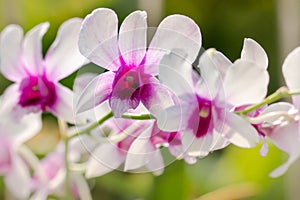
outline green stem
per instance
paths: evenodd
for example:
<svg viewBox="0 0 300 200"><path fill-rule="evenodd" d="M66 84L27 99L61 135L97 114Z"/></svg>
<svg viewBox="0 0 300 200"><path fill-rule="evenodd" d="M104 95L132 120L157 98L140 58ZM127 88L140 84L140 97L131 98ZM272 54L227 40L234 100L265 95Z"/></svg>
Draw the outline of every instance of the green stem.
<svg viewBox="0 0 300 200"><path fill-rule="evenodd" d="M251 112L265 105L270 104L277 101L281 99L281 98L290 97L294 95L300 95L300 91L290 91L285 87L281 87L275 92L264 99L264 100L257 104L252 105L241 111L237 111L236 114L246 115Z"/></svg>
<svg viewBox="0 0 300 200"><path fill-rule="evenodd" d="M69 140L80 135L88 133L100 125L104 123L104 122L112 117L113 117L113 112L111 111L99 120L93 123L85 129L84 129L69 136L68 139ZM147 120L156 119L151 114L135 115L124 114L123 116L122 114L122 118L126 119L143 120Z"/></svg>
<svg viewBox="0 0 300 200"><path fill-rule="evenodd" d="M68 141L69 140L80 135L88 133L94 129L98 126L104 123L104 122L112 117L113 117L113 112L111 111L99 120L93 123L88 127L87 128L73 134L68 137Z"/></svg>
<svg viewBox="0 0 300 200"><path fill-rule="evenodd" d="M59 132L60 132L61 137L64 142L64 152L65 170L65 199L70 200L72 199L72 195L70 185L70 173L68 155L69 143L67 135L67 128L68 128L67 124L64 120L60 119L58 119Z"/></svg>
<svg viewBox="0 0 300 200"><path fill-rule="evenodd" d="M150 114L136 115L132 115L124 114L123 113L122 118L127 119L142 120L149 120L154 119L156 118L152 115Z"/></svg>
<svg viewBox="0 0 300 200"><path fill-rule="evenodd" d="M67 137L64 139L65 147L64 157L65 163L65 168L66 172L65 177L65 183L66 199L71 199L72 195L70 187L70 175L69 171L70 172L69 168L70 168L69 166L68 155L69 141Z"/></svg>

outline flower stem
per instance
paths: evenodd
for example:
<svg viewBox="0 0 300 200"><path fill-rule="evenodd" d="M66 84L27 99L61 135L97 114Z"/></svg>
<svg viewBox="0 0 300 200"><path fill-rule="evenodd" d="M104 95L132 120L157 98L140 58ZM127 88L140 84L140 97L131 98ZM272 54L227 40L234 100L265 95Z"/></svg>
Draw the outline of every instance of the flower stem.
<svg viewBox="0 0 300 200"><path fill-rule="evenodd" d="M100 125L104 123L104 122L114 116L112 111L108 113L103 117L99 120L91 124L91 125L84 129L80 131L74 133L68 137L68 141L69 140L80 135L88 133ZM135 115L124 114L123 116L122 114L122 118L126 119L141 120L149 120L154 119L156 118L152 115L151 114Z"/></svg>
<svg viewBox="0 0 300 200"><path fill-rule="evenodd" d="M148 120L155 119L155 118L154 116L150 114L136 115L123 114L122 117L122 118L127 119L142 120Z"/></svg>
<svg viewBox="0 0 300 200"><path fill-rule="evenodd" d="M68 152L69 144L69 140L66 138L64 139L65 149L64 153L65 167L66 172L65 177L65 185L66 199L71 199L72 195L70 187L70 176L69 171L70 173L69 167Z"/></svg>
<svg viewBox="0 0 300 200"><path fill-rule="evenodd" d="M72 195L70 187L70 177L69 172L70 174L69 166L68 151L69 147L69 143L67 133L67 127L68 129L66 122L61 119L58 119L59 130L62 140L63 138L64 144L64 152L65 170L65 198L68 200L68 199L72 199Z"/></svg>
<svg viewBox="0 0 300 200"><path fill-rule="evenodd" d="M93 123L85 129L82 130L74 133L68 137L68 141L69 140L73 138L83 134L88 133L92 130L96 128L98 126L104 123L104 122L112 117L113 117L113 113L112 111L108 113L103 117L99 120Z"/></svg>
<svg viewBox="0 0 300 200"><path fill-rule="evenodd" d="M251 112L263 106L277 101L281 99L281 98L290 97L294 95L300 95L300 91L289 91L288 88L284 87L282 87L280 88L272 94L265 98L264 100L257 104L252 105L248 107L241 111L237 111L236 114L245 115L246 115Z"/></svg>

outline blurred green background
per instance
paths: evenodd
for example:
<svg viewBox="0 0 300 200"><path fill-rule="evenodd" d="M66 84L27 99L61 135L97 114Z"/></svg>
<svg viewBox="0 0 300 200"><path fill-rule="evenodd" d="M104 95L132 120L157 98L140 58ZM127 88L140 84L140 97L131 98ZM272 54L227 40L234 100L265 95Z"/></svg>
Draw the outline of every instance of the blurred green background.
<svg viewBox="0 0 300 200"><path fill-rule="evenodd" d="M20 24L26 31L41 22L49 21L51 26L43 41L45 52L54 39L57 29L62 22L71 17L84 17L94 9L100 7L108 7L114 9L118 15L120 23L131 12L137 9L148 10L149 25L157 26L160 20L167 15L178 13L186 15L194 19L200 26L203 38L203 45L205 49L213 47L222 52L233 61L239 58L244 38L249 37L255 39L263 46L269 57L269 70L271 78L269 92L273 92L282 85L281 66L284 57L288 50L299 44L297 39L286 45L282 30L285 18L284 13L283 1L267 0L260 1L254 0L197 0L89 0L0 0L0 31L8 24L15 23ZM129 199L195 199L205 194L202 199L249 199L298 199L299 195L298 189L300 180L298 170L300 165L296 163L284 176L274 179L268 177L268 173L281 164L286 160L288 156L270 144L269 155L264 158L260 156L259 151L260 146L254 149L242 149L232 146L221 151L215 152L207 157L198 161L196 165L189 165L181 161L177 161L166 167L164 174L158 177L148 174L130 174L116 171L88 182L93 186L92 192L94 199L118 199L122 200ZM44 128L46 134L37 136L36 140L29 143L37 153L43 153L51 149L51 146L46 149L39 149L36 144L51 140L53 144L58 140L58 134L52 127L56 125L54 118L49 118ZM0 76L0 94L11 83ZM4 187L3 180L0 180L0 199L4 199ZM61 81L67 85L72 86L72 78ZM293 5L294 0L284 1ZM295 18L297 24L299 19Z"/></svg>

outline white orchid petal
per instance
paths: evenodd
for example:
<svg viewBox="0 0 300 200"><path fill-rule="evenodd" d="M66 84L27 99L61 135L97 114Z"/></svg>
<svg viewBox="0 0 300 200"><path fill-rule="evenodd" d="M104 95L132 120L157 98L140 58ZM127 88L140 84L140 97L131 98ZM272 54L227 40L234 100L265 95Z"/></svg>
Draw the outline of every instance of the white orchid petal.
<svg viewBox="0 0 300 200"><path fill-rule="evenodd" d="M267 69L268 65L268 58L266 53L264 50L257 42L252 39L248 38L245 38L243 48L241 54L241 59L244 60L251 61L257 64L257 66L261 67L263 69Z"/></svg>
<svg viewBox="0 0 300 200"><path fill-rule="evenodd" d="M94 78L86 87L82 92L79 97L78 102L75 102L76 107L75 108L76 113L80 113L86 111L95 107L103 102L108 98L112 91L112 85L114 78L115 74L111 72L105 72Z"/></svg>
<svg viewBox="0 0 300 200"><path fill-rule="evenodd" d="M79 36L79 41L78 45L81 53L92 62L100 66L109 70L117 70L120 66L118 46L117 36L118 28L118 20L117 16L113 10L106 8L99 8L95 10L84 19Z"/></svg>
<svg viewBox="0 0 300 200"><path fill-rule="evenodd" d="M21 47L23 38L23 30L20 26L16 25L9 25L1 32L0 39L0 70L6 78L12 81L19 82L25 77L27 76L26 72L22 66L21 61L22 60L21 55L22 51Z"/></svg>
<svg viewBox="0 0 300 200"><path fill-rule="evenodd" d="M158 70L157 66L163 55L169 53L175 49L181 49L187 54L186 61L192 64L196 58L201 47L202 41L200 30L197 24L191 19L185 16L181 15L172 15L167 17L160 23L154 36L149 46L146 57L146 71L152 74L157 74Z"/></svg>
<svg viewBox="0 0 300 200"><path fill-rule="evenodd" d="M217 51L214 49L207 49L201 56L199 60L199 64L198 66L200 70L202 83L203 84L202 88L205 86L208 93L209 99L214 99L219 93L220 88L222 85L222 78L221 73L216 65L217 63L213 60L214 55Z"/></svg>
<svg viewBox="0 0 300 200"><path fill-rule="evenodd" d="M189 116L187 114L192 112L193 106L191 109L191 106L187 104L181 104L173 106L172 106L166 109L162 112L160 114L157 119L157 123L158 127L162 130L171 132L181 130L187 127L188 125Z"/></svg>
<svg viewBox="0 0 300 200"><path fill-rule="evenodd" d="M96 177L101 176L107 173L116 169L124 162L125 158L125 156L120 154L120 153L115 145L116 144L105 143L107 144L103 144L93 151L88 161L85 177L88 178Z"/></svg>
<svg viewBox="0 0 300 200"><path fill-rule="evenodd" d="M252 104L257 103L264 99L267 93L267 88L269 81L269 77L268 72L260 67L258 67L255 63L242 60L238 60L229 68L226 74L223 86L226 96L226 101L231 104L237 106L248 104Z"/></svg>
<svg viewBox="0 0 300 200"><path fill-rule="evenodd" d="M193 70L192 65L185 60L186 56L184 53L179 52L175 51L168 54L163 57L159 65L159 79L162 84L165 85L173 92L178 96L180 96L187 93L193 93L193 83L192 74Z"/></svg>
<svg viewBox="0 0 300 200"><path fill-rule="evenodd" d="M287 85L290 90L300 90L300 83L298 74L300 73L299 62L300 64L300 47L298 47L292 51L286 58L283 64L282 69L283 75L285 79L285 81ZM294 97L293 95L293 101L295 105L299 110L300 108L300 99L299 95L295 95Z"/></svg>
<svg viewBox="0 0 300 200"><path fill-rule="evenodd" d="M60 27L58 31L57 36L54 42L53 42L46 55L45 60L47 68L46 72L48 77L52 80L59 80L71 74L86 62L86 58L81 55L78 48L78 38L80 27L83 19L77 18L73 18L64 22Z"/></svg>
<svg viewBox="0 0 300 200"><path fill-rule="evenodd" d="M258 133L252 125L247 121L241 117L233 113L228 112L227 111L225 120L230 130L225 133L224 134L225 137L232 143L237 146L244 148L249 148L253 147L257 145L259 141L259 137Z"/></svg>
<svg viewBox="0 0 300 200"><path fill-rule="evenodd" d="M49 109L53 114L62 119L70 123L74 123L75 121L75 119L73 109L73 96L74 96L72 91L64 86L60 85L62 84L57 84L56 86L56 90L57 98L55 103L49 107Z"/></svg>
<svg viewBox="0 0 300 200"><path fill-rule="evenodd" d="M24 39L22 51L23 61L26 69L32 74L37 75L43 72L44 70L43 62L42 49L42 38L48 29L49 28L49 24L50 23L46 22L36 26L32 29L26 34Z"/></svg>
<svg viewBox="0 0 300 200"><path fill-rule="evenodd" d="M138 66L142 61L143 60L146 53L146 44L147 24L147 20L146 22L147 15L145 11L135 11L126 17L122 24L120 28L119 37L119 46L122 57L128 66L129 65Z"/></svg>

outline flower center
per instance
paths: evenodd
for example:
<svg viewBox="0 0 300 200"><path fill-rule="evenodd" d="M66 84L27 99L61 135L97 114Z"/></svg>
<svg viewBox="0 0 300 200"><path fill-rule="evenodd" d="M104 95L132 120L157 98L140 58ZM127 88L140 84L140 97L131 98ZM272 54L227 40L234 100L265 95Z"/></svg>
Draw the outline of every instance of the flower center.
<svg viewBox="0 0 300 200"><path fill-rule="evenodd" d="M30 76L30 77L23 79L20 85L19 89L21 93L20 100L19 98L19 103L22 107L35 106L39 106L39 107L42 111L46 111L46 107L49 106L53 105L55 101L57 96L56 97L55 85L51 82L44 76L40 77Z"/></svg>
<svg viewBox="0 0 300 200"><path fill-rule="evenodd" d="M198 108L194 110L194 111L190 118L189 123L192 127L192 131L193 130L196 137L199 138L204 136L208 133L209 133L211 128L212 112L212 104L211 100L205 99L197 95L196 98L197 98ZM198 123L194 123L198 121Z"/></svg>
<svg viewBox="0 0 300 200"><path fill-rule="evenodd" d="M128 107L124 110L124 113L128 109L135 109L139 104L141 100L142 90L143 92L143 87L150 82L150 79L151 75L144 73L143 68L143 66L130 66L124 65L120 67L118 71L116 71L115 77L112 85L113 89L111 95L112 99L118 99L126 103L123 105Z"/></svg>
<svg viewBox="0 0 300 200"><path fill-rule="evenodd" d="M119 68L119 69L116 73L116 75L113 83L113 87L116 93L117 91L119 98L123 99L130 98L138 89L140 85L139 72L137 68L130 67L126 66L123 66Z"/></svg>

